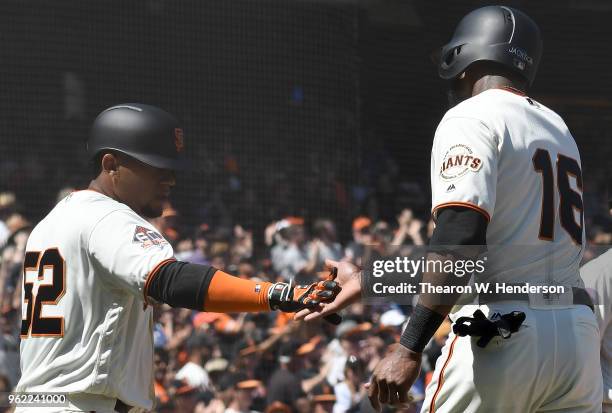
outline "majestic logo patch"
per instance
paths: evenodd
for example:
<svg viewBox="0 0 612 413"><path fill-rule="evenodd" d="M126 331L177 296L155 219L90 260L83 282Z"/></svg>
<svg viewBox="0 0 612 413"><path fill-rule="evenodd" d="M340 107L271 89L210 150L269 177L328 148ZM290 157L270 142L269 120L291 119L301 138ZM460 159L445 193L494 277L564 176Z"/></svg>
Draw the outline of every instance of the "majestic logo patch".
<svg viewBox="0 0 612 413"><path fill-rule="evenodd" d="M167 244L167 241L157 232L141 226L136 226L132 242L140 245L144 249L157 245L161 246Z"/></svg>
<svg viewBox="0 0 612 413"><path fill-rule="evenodd" d="M472 150L469 146L462 144L458 144L452 146L446 153L439 171L439 174L441 178L448 181L458 179L466 175L469 171L476 172L482 167L482 160L474 154Z"/></svg>
<svg viewBox="0 0 612 413"><path fill-rule="evenodd" d="M181 128L175 128L174 133L175 131L175 144L177 152L182 152L184 148L183 131Z"/></svg>
<svg viewBox="0 0 612 413"><path fill-rule="evenodd" d="M448 186L446 190L447 193L454 191L456 188L454 184L452 184Z"/></svg>

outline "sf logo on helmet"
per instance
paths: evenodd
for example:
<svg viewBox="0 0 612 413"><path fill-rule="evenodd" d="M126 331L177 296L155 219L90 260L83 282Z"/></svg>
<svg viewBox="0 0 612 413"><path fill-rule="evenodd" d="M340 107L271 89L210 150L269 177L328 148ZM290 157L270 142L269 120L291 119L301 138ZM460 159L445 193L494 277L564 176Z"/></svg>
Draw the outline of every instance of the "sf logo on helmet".
<svg viewBox="0 0 612 413"><path fill-rule="evenodd" d="M175 131L174 141L176 148L177 152L182 152L184 148L183 130L180 128L175 128L174 133Z"/></svg>

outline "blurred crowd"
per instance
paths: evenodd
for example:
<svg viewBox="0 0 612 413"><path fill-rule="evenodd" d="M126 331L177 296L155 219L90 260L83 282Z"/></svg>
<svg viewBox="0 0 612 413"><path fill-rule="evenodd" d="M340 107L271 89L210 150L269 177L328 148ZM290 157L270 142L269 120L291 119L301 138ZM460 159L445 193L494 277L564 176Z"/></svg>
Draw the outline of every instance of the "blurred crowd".
<svg viewBox="0 0 612 413"><path fill-rule="evenodd" d="M198 312L161 305L154 308L155 382L156 412L279 412L371 412L364 386L377 363L397 341L410 315L411 307L387 303L374 305L355 304L343 313L343 322L336 327L323 321L310 323L294 322L291 315L280 313L254 314L226 314ZM351 261L359 266L373 255L385 257L402 254L402 248L427 244L433 230L432 221L407 207L397 210L392 219L375 219L370 215L359 215L349 218L350 228L340 230L334 220L325 218L307 219L301 216L288 216L268 223L260 235L236 222L226 225L200 224L194 228L181 223L181 212L168 203L162 216L150 221L172 243L178 259L212 266L241 277L270 281L295 279L299 282L308 282L325 275L324 263L326 259ZM19 340L22 263L27 237L33 225L22 210L13 192L0 193L0 391L8 391L14 387L19 377ZM427 347L421 375L411 390L412 402L402 412L418 411L437 359L450 329L450 324L445 321ZM590 245L609 245L612 240L609 217L589 218L592 229L588 232ZM59 200L72 190L68 187L57 195ZM596 253L589 249L587 259L593 258ZM343 240L339 232L351 234Z"/></svg>

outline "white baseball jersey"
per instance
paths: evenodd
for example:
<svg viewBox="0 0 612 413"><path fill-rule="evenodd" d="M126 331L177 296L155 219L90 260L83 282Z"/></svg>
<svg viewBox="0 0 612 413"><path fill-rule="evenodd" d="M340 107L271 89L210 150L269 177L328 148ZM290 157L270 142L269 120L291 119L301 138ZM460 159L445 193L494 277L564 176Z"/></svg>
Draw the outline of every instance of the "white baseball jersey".
<svg viewBox="0 0 612 413"><path fill-rule="evenodd" d="M120 399L128 405L151 409L154 401L153 380L153 364L152 307L145 307L143 293L148 278L161 264L173 259L173 248L151 225L127 206L97 192L86 190L72 193L65 198L34 228L28 241L24 267L24 285L22 299L21 379L16 387L17 391L35 392L39 391L95 394Z"/></svg>
<svg viewBox="0 0 612 413"><path fill-rule="evenodd" d="M480 211L489 221L486 235L490 258L486 273L496 282L541 284L553 282L557 285L580 286L579 268L584 244L581 165L579 152L572 136L564 122L556 113L528 97L503 89L490 89L461 103L447 112L436 130L431 159L432 213L446 206L464 206Z"/></svg>
<svg viewBox="0 0 612 413"><path fill-rule="evenodd" d="M603 400L605 413L612 413L612 250L608 251L588 263L581 268L581 276L584 281L586 287L594 297L596 318L599 323L601 344L600 355L603 379L604 381L604 393Z"/></svg>
<svg viewBox="0 0 612 413"><path fill-rule="evenodd" d="M579 269L584 243L581 166L578 149L563 120L551 110L525 96L510 90L494 89L478 94L447 111L436 132L432 152L431 169L433 214L446 206L463 206L477 210L489 220L486 235L490 259L485 273L490 284L519 283L582 286ZM432 380L427 388L422 413L531 412L601 412L602 383L598 352L598 326L592 311L586 305L574 305L572 300L561 305L540 307L532 302L517 300L493 301L486 304L461 306L449 317L454 321L463 316L471 317L478 308L491 320L513 311L525 312L526 318L519 330L506 340L496 336L484 349L476 345L477 337L450 335L437 362Z"/></svg>

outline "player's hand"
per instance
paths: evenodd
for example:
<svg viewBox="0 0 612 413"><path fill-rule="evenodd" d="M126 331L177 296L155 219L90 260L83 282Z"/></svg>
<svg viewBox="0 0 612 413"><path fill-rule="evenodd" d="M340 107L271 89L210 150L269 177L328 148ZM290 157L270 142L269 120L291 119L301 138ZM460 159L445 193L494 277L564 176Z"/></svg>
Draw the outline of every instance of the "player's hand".
<svg viewBox="0 0 612 413"><path fill-rule="evenodd" d="M328 316L341 310L353 303L357 302L361 296L361 272L359 268L350 263L326 260L326 268L330 270L333 268L337 268L337 276L336 280L341 288L341 290L332 302L325 302L317 306L310 307L302 310L297 313L294 318L296 320L304 319L306 321L314 320L326 316Z"/></svg>
<svg viewBox="0 0 612 413"><path fill-rule="evenodd" d="M279 310L285 312L294 312L305 309L316 309L323 303L327 303L334 300L341 290L341 288L335 280L337 271L333 270L330 274L327 279L307 285L294 285L292 280L288 283L277 283L270 289L269 296L270 307L274 310Z"/></svg>
<svg viewBox="0 0 612 413"><path fill-rule="evenodd" d="M420 371L422 354L414 352L399 344L394 348L379 363L375 368L369 383L365 386L368 390L368 396L373 407L376 411L380 411L382 405L387 404L397 407L403 407L412 401L409 392L410 388L417 378Z"/></svg>

